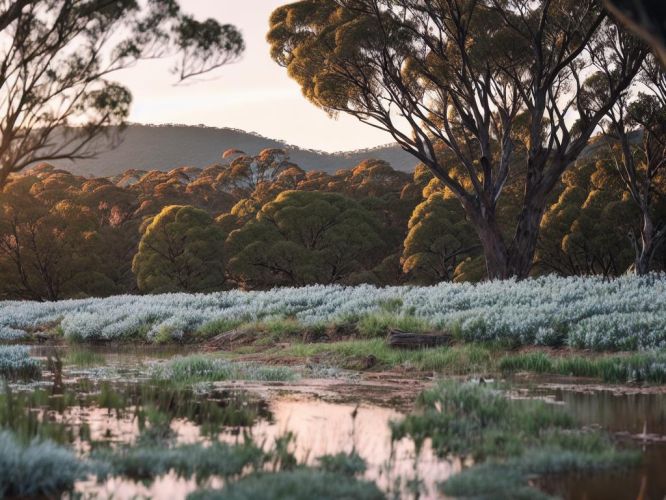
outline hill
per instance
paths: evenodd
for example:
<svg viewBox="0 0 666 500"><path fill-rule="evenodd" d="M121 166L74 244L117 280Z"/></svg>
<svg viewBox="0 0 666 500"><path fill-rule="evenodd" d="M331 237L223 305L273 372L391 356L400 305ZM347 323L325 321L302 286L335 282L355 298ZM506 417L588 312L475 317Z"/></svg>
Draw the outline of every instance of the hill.
<svg viewBox="0 0 666 500"><path fill-rule="evenodd" d="M179 125L143 125L131 124L122 134L122 141L116 148L102 152L96 158L76 161L54 161L49 163L75 174L98 177L106 177L118 175L130 169L168 171L176 167L187 166L202 168L220 161L224 151L234 148L239 149L250 155L255 155L265 148L283 148L288 150L292 161L305 170L318 170L332 173L339 169L353 167L365 159L374 158L387 161L397 170L411 172L417 162L412 156L403 151L396 145L389 145L376 148L348 152L330 153L313 150L304 149L256 134L234 129Z"/></svg>

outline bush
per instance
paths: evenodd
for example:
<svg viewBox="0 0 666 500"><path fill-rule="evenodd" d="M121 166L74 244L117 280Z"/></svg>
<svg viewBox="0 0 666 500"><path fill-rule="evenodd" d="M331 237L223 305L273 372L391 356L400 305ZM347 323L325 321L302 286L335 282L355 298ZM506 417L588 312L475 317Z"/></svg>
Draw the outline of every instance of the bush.
<svg viewBox="0 0 666 500"><path fill-rule="evenodd" d="M10 432L0 432L0 497L18 497L22 498L35 497L56 497L64 492L72 490L76 481L83 478L87 472L87 468L72 452L49 441L33 441L27 445L20 444Z"/></svg>
<svg viewBox="0 0 666 500"><path fill-rule="evenodd" d="M24 346L0 346L0 377L12 379L22 379L29 380L41 378L41 366L38 360L31 357L29 348Z"/></svg>

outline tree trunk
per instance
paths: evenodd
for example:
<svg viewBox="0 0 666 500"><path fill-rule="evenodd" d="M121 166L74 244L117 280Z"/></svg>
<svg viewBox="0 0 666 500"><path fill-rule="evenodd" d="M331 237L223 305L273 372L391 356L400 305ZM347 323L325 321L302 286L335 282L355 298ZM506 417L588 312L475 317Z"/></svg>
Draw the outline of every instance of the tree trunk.
<svg viewBox="0 0 666 500"><path fill-rule="evenodd" d="M643 214L643 227L641 231L641 235L640 248L636 244L635 273L639 276L644 276L650 272L652 258L659 244L659 239L655 233L654 225L651 217L648 211L644 209Z"/></svg>
<svg viewBox="0 0 666 500"><path fill-rule="evenodd" d="M530 197L533 199L526 201L520 216L514 237L508 253L508 263L507 268L511 277L515 277L519 279L524 279L528 277L532 267L536 251L537 244L540 232L540 228L545 208L545 196L535 196Z"/></svg>

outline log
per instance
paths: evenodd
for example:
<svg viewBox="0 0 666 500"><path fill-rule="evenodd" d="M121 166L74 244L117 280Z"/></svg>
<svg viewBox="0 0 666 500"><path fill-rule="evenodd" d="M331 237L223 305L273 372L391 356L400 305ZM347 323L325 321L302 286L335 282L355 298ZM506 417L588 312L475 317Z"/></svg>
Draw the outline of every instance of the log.
<svg viewBox="0 0 666 500"><path fill-rule="evenodd" d="M420 334L404 332L397 330L390 330L387 341L390 347L394 348L411 349L430 348L439 346L450 345L452 340L452 336L446 333L438 334Z"/></svg>
<svg viewBox="0 0 666 500"><path fill-rule="evenodd" d="M203 347L207 351L228 350L237 345L246 345L252 343L256 338L256 333L243 328L229 331L216 336L206 342Z"/></svg>

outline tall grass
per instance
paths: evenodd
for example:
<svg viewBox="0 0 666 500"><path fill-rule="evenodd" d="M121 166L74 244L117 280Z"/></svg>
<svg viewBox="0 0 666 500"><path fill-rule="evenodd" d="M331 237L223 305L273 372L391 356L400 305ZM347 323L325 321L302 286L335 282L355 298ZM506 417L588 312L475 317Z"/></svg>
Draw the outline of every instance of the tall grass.
<svg viewBox="0 0 666 500"><path fill-rule="evenodd" d="M251 363L243 363L233 362L218 357L202 355L192 355L184 357L177 357L154 366L152 372L153 378L167 380L177 383L189 384L199 382L208 382L242 380L269 381L288 381L296 379L296 373L287 367L277 366L268 366Z"/></svg>
<svg viewBox="0 0 666 500"><path fill-rule="evenodd" d="M505 372L527 371L538 373L597 378L610 383L649 382L647 383L661 384L666 383L666 353L662 352L590 357L577 356L555 357L539 352L516 355L506 356L499 362L499 369Z"/></svg>

